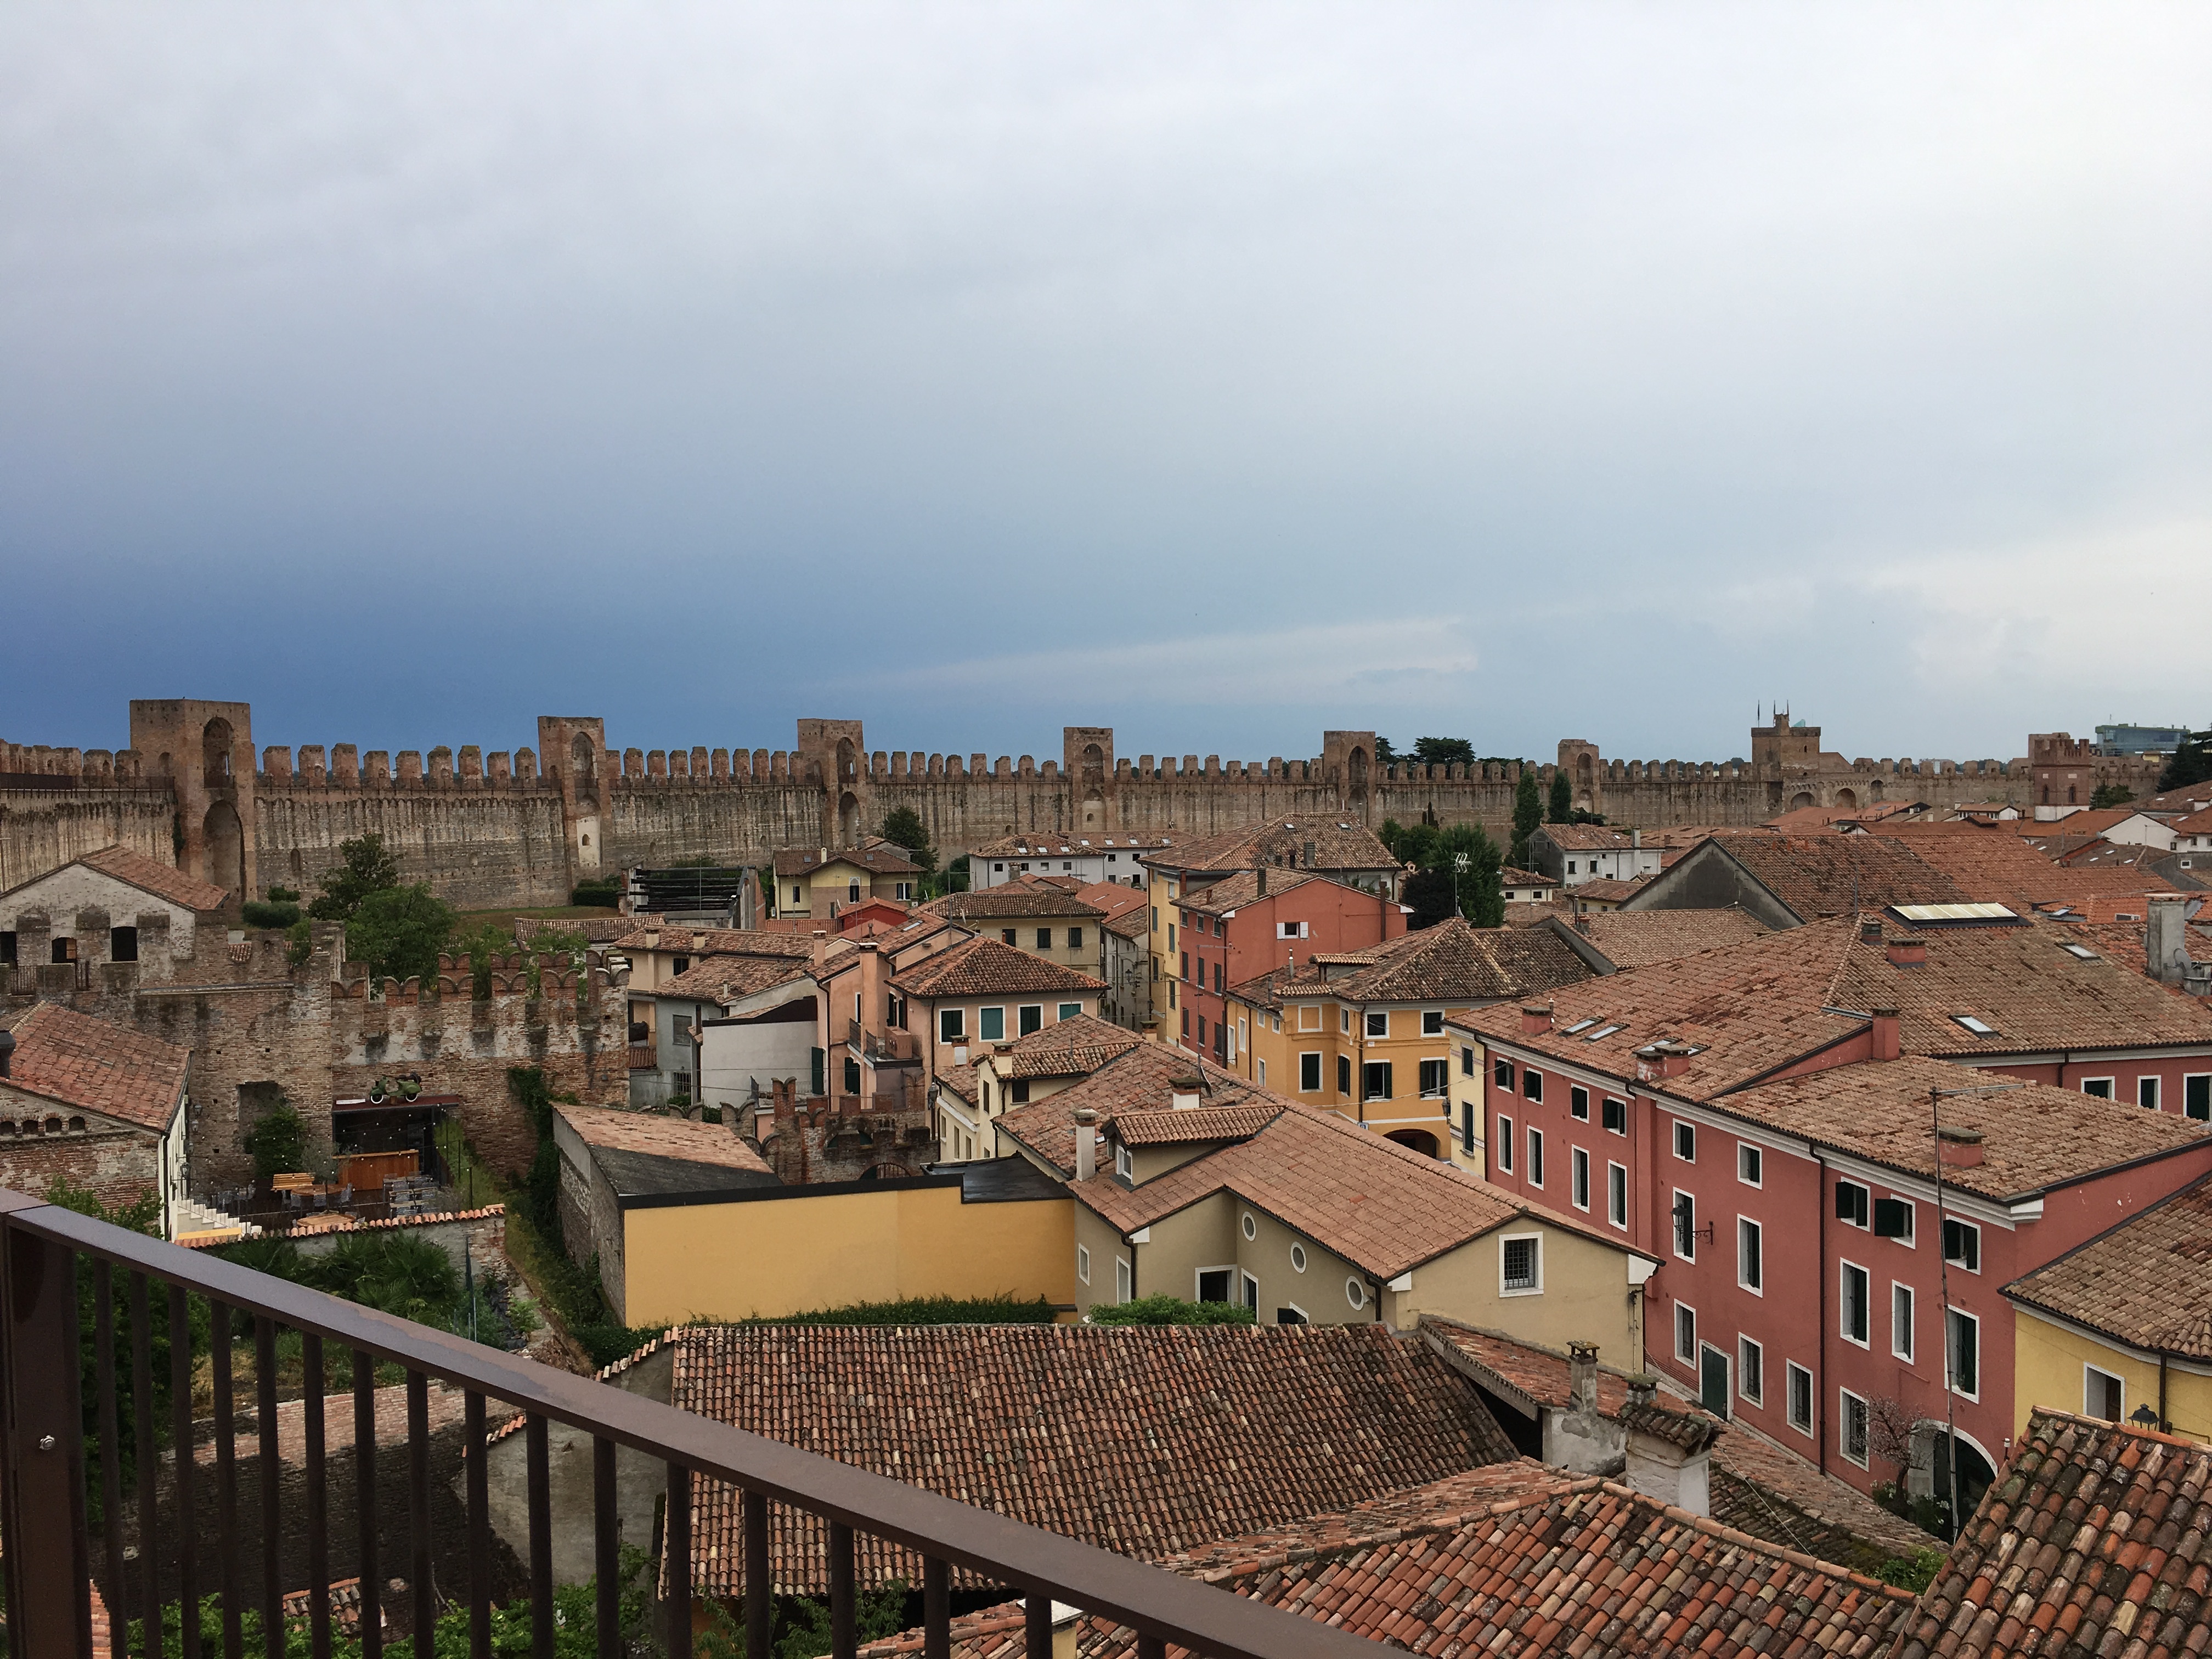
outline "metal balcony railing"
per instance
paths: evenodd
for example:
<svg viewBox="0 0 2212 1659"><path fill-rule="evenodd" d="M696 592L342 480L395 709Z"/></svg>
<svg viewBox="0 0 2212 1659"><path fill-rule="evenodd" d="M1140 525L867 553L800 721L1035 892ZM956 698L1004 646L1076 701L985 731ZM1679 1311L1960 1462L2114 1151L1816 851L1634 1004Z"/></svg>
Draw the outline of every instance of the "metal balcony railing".
<svg viewBox="0 0 2212 1659"><path fill-rule="evenodd" d="M1373 1644L1328 1626L841 1462L17 1194L0 1191L0 1374L8 1410L0 1441L0 1510L9 1644L15 1659L93 1659L94 1640L77 1270L82 1258L94 1280L92 1407L101 1445L114 1449L125 1416L143 1433L133 1504L142 1549L126 1563L118 1459L100 1460L108 1602L118 1659L127 1620L162 1607L165 1577L185 1607L220 1592L222 1659L242 1659L241 1615L259 1611L268 1659L284 1659L287 1636L280 1538L305 1542L309 1651L319 1659L331 1652L331 1528L323 1389L325 1344L353 1351L356 1492L376 1492L375 1364L395 1363L406 1373L408 1516L405 1566L416 1659L434 1659L437 1607L433 1556L428 1383L433 1376L465 1391L466 1601L472 1659L490 1659L492 1553L486 1448L488 1401L526 1413L527 1567L534 1659L552 1659L556 1630L549 1424L560 1421L592 1435L597 1652L621 1656L616 1450L623 1445L666 1465L663 1561L690 1562L694 1472L742 1492L747 1652L769 1654L774 1613L769 1506L793 1506L828 1521L833 1656L848 1659L855 1649L854 1534L860 1531L901 1543L923 1557L926 1655L950 1654L950 1570L958 1565L1025 1597L1029 1653L1050 1655L1054 1601L1115 1619L1139 1631L1141 1659L1164 1659L1168 1643L1212 1659L1371 1659ZM198 1297L219 1332L249 1322L256 1346L259 1494L240 1492L230 1341L212 1343L214 1455L210 1470L194 1455L192 1300ZM305 1499L297 1510L281 1507L276 1352L280 1329L302 1336ZM384 1583L374 1504L358 1510L358 1626L364 1659L382 1659ZM172 1444L156 1454L150 1346L157 1318L171 1334ZM670 1659L690 1659L693 1643L690 1574L666 1573L665 1634ZM244 1559L240 1504L258 1506L260 1559ZM216 1522L197 1529L195 1487L213 1480ZM180 1620L183 1659L204 1659L199 1619ZM117 1328L117 1274L127 1275L128 1330Z"/></svg>

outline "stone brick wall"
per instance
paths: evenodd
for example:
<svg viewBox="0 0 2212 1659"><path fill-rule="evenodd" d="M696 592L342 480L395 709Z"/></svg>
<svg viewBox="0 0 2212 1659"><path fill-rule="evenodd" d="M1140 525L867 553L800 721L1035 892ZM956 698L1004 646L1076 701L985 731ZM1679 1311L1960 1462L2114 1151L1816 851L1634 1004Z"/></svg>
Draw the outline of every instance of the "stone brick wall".
<svg viewBox="0 0 2212 1659"><path fill-rule="evenodd" d="M159 1189L159 1138L150 1133L126 1131L106 1133L87 1132L23 1139L0 1139L0 1188L42 1197L58 1177L79 1188L89 1188L112 1210Z"/></svg>

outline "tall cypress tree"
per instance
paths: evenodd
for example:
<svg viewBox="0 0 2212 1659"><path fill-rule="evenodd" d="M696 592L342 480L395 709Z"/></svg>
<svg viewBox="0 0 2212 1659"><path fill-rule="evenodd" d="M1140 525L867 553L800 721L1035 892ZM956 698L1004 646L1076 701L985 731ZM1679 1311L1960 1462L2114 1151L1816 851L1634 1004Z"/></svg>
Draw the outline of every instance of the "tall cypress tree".
<svg viewBox="0 0 2212 1659"><path fill-rule="evenodd" d="M1572 821L1573 806L1571 784L1565 769L1560 768L1554 770L1548 799L1548 822L1554 823L1565 823Z"/></svg>
<svg viewBox="0 0 2212 1659"><path fill-rule="evenodd" d="M1527 868L1531 856L1529 837L1543 821L1543 804L1534 767L1523 764L1516 793L1514 814L1514 836L1508 860L1516 868Z"/></svg>

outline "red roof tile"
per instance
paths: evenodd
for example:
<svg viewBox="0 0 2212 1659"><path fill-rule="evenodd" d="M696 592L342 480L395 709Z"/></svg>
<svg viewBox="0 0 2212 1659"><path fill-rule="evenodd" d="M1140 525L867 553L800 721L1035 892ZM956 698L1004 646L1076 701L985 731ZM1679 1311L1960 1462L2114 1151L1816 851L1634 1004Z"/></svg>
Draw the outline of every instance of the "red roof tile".
<svg viewBox="0 0 2212 1659"><path fill-rule="evenodd" d="M181 1105L191 1049L78 1012L61 1004L41 1001L5 1023L17 1042L9 1075L0 1085L156 1132L166 1130Z"/></svg>
<svg viewBox="0 0 2212 1659"><path fill-rule="evenodd" d="M221 909L228 898L224 888L199 879L178 868L116 843L78 857L72 861L180 907L198 913ZM10 890L20 890L28 881Z"/></svg>
<svg viewBox="0 0 2212 1659"><path fill-rule="evenodd" d="M760 1173L771 1173L769 1164L726 1125L670 1117L661 1114L562 1104L553 1109L587 1146Z"/></svg>
<svg viewBox="0 0 2212 1659"><path fill-rule="evenodd" d="M976 937L953 946L902 971L892 982L902 994L928 999L1052 992L1094 993L1107 989L1103 981L988 937Z"/></svg>

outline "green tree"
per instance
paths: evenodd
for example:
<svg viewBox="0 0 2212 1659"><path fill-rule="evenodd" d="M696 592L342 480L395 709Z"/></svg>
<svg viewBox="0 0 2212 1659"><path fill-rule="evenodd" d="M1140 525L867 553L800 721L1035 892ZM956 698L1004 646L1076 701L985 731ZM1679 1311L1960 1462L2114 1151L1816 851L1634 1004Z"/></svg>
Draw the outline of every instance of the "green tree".
<svg viewBox="0 0 2212 1659"><path fill-rule="evenodd" d="M930 843L928 832L918 812L910 807L900 806L889 811L883 820L880 832L884 839L904 849L925 873L935 872L936 854Z"/></svg>
<svg viewBox="0 0 2212 1659"><path fill-rule="evenodd" d="M1410 931L1420 931L1449 919L1454 913L1455 901L1452 872L1422 866L1407 878L1400 888L1400 900L1412 911L1407 923Z"/></svg>
<svg viewBox="0 0 2212 1659"><path fill-rule="evenodd" d="M1395 750L1389 738L1377 735L1374 759L1378 769L1384 768L1395 764L1407 757Z"/></svg>
<svg viewBox="0 0 2212 1659"><path fill-rule="evenodd" d="M345 921L350 920L370 894L398 888L400 872L397 859L386 849L381 835L374 833L340 843L341 866L325 872L321 881L322 892L308 907L308 915L319 920Z"/></svg>
<svg viewBox="0 0 2212 1659"><path fill-rule="evenodd" d="M1170 1295L1163 1294L1131 1301L1094 1307L1090 1316L1094 1324L1116 1326L1182 1326L1243 1325L1255 1323L1252 1310L1230 1303L1184 1301Z"/></svg>
<svg viewBox="0 0 2212 1659"><path fill-rule="evenodd" d="M1514 835L1508 860L1516 868L1527 868L1531 856L1529 838L1543 821L1543 805L1534 766L1523 763L1516 793L1513 822Z"/></svg>
<svg viewBox="0 0 2212 1659"><path fill-rule="evenodd" d="M348 923L348 955L367 964L374 977L404 979L436 975L439 955L452 936L457 919L455 908L434 895L426 884L377 890L364 896Z"/></svg>
<svg viewBox="0 0 2212 1659"><path fill-rule="evenodd" d="M1461 914L1476 927L1494 927L1504 925L1504 906L1501 874L1504 858L1498 845L1479 824L1458 824L1443 830L1439 837L1438 854L1442 864L1455 873ZM1456 860L1462 855L1468 860L1464 869L1456 866Z"/></svg>
<svg viewBox="0 0 2212 1659"><path fill-rule="evenodd" d="M2133 791L2119 784L2100 785L2094 791L2090 805L2093 809L2100 810L2118 806L2135 800Z"/></svg>
<svg viewBox="0 0 2212 1659"><path fill-rule="evenodd" d="M243 1136L240 1147L252 1158L257 1178L264 1182L277 1174L305 1170L309 1125L287 1098L281 1098L276 1108L264 1114Z"/></svg>
<svg viewBox="0 0 2212 1659"><path fill-rule="evenodd" d="M1565 769L1555 769L1548 798L1548 821L1553 823L1565 823L1572 822L1574 811L1571 784Z"/></svg>
<svg viewBox="0 0 2212 1659"><path fill-rule="evenodd" d="M2212 780L2212 729L2186 733L2183 743L2170 759L2159 779L2158 788L2161 793L2187 787Z"/></svg>
<svg viewBox="0 0 2212 1659"><path fill-rule="evenodd" d="M1474 764L1475 758L1472 741L1464 738L1434 737L1423 737L1417 739L1412 755L1414 763L1424 765Z"/></svg>

